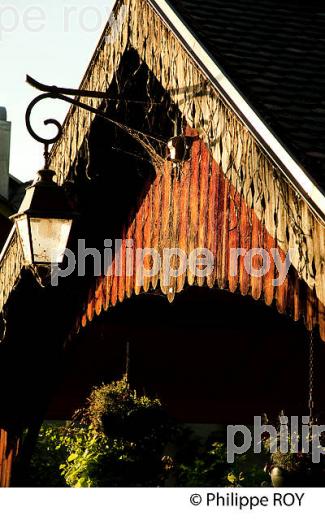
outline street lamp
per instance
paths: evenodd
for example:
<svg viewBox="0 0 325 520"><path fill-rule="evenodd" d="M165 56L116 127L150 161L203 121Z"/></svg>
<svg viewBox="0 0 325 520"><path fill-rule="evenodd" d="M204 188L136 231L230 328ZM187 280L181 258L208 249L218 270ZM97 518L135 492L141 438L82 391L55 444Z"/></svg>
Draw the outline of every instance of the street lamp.
<svg viewBox="0 0 325 520"><path fill-rule="evenodd" d="M47 92L38 96L28 106L25 117L27 129L33 138L44 145L45 149L44 155L45 159L45 167L38 172L36 179L26 190L24 198L17 214L10 217L14 221L23 252L25 265L33 268L38 277L50 271L52 265L62 263L67 246L75 213L71 209L63 187L54 182L55 172L49 168L50 159L49 146L59 140L62 135L62 126L58 121L51 119L44 121L45 125L52 124L56 126L57 132L53 138L49 139L43 138L34 132L30 123L32 109L40 101L46 98L60 98L78 105L78 103L65 96L61 97L54 86L55 92L48 92L45 85L40 84L28 76L26 81L39 89Z"/></svg>
<svg viewBox="0 0 325 520"><path fill-rule="evenodd" d="M55 183L53 179L55 172L47 168L39 171L37 179L28 187L18 213L10 217L15 223L22 248L26 265L43 265L60 264L63 259L65 250L68 242L74 215L69 206L68 201L63 188Z"/></svg>
<svg viewBox="0 0 325 520"><path fill-rule="evenodd" d="M54 119L44 121L45 125L51 124L56 126L57 132L53 138L49 139L42 138L33 129L30 122L32 110L37 103L48 98L61 100L92 113L126 131L126 127L120 123L109 118L105 111L82 102L80 98L96 98L102 101L110 99L107 92L102 92L64 88L42 84L29 76L27 76L27 83L44 93L37 96L28 106L25 119L27 128L32 137L45 146L45 164L44 169L39 171L37 179L28 187L23 201L18 213L11 217L14 221L24 254L25 264L34 267L43 266L50 269L52 264L58 264L62 262L69 237L73 220L75 213L71 212L63 187L57 185L53 180L56 173L49 168L50 162L49 145L58 141L62 135L62 125ZM132 135L146 136L147 141L151 136L133 130Z"/></svg>

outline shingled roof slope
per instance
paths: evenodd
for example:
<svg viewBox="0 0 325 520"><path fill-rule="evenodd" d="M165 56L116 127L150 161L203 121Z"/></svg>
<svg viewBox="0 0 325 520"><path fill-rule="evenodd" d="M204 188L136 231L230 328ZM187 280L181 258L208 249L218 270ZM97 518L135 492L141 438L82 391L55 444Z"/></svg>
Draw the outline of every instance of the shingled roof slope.
<svg viewBox="0 0 325 520"><path fill-rule="evenodd" d="M320 187L325 191L325 2L310 0L302 0L298 3L291 0L169 0L169 2L195 35L242 93L277 137L315 180Z"/></svg>

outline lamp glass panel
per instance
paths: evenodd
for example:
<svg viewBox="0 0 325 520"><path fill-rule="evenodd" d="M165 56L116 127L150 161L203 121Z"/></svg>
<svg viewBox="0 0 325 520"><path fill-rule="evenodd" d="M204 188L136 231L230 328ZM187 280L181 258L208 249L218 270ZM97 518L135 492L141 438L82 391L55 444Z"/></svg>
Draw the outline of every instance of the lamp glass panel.
<svg viewBox="0 0 325 520"><path fill-rule="evenodd" d="M28 218L25 214L16 219L16 226L21 243L23 251L25 263L28 264L32 264L32 256L30 240L30 236L28 222Z"/></svg>
<svg viewBox="0 0 325 520"><path fill-rule="evenodd" d="M32 238L33 251L34 259L34 263L61 263L63 259L64 253L67 245L72 223L72 219L38 218L30 218L30 223Z"/></svg>

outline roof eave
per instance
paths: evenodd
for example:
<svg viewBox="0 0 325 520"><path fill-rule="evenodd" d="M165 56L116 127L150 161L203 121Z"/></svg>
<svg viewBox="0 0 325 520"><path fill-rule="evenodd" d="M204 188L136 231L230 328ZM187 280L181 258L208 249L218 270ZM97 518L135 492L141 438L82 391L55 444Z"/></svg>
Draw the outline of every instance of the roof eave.
<svg viewBox="0 0 325 520"><path fill-rule="evenodd" d="M293 187L307 203L315 214L325 223L325 196L308 173L300 165L275 135L271 131L254 109L247 101L211 55L197 39L188 26L166 0L147 0L152 7L178 39L202 71L224 98L236 114L250 130L255 138L271 159L282 172Z"/></svg>

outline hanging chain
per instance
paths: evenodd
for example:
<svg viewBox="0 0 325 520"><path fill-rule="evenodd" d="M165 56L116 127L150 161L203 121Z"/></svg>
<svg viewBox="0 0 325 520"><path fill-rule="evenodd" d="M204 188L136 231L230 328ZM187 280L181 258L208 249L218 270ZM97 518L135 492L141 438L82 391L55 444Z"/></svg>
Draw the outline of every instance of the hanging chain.
<svg viewBox="0 0 325 520"><path fill-rule="evenodd" d="M310 425L312 425L314 421L314 338L313 329L310 333L309 352L309 404L308 402L309 408L309 419Z"/></svg>
<svg viewBox="0 0 325 520"><path fill-rule="evenodd" d="M126 363L125 372L125 376L127 383L129 383L129 379L130 361L130 343L131 342L127 341L126 346Z"/></svg>

